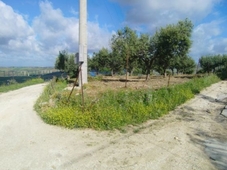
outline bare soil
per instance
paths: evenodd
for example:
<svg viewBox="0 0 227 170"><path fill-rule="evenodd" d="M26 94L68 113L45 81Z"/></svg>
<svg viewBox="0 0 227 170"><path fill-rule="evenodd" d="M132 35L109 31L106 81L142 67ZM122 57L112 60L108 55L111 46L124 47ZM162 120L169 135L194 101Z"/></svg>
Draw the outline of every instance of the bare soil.
<svg viewBox="0 0 227 170"><path fill-rule="evenodd" d="M227 169L225 161L227 154L223 148L215 152L224 152L216 157L208 150L213 146L224 146L227 142L227 120L224 116L220 115L222 108L226 105L227 85L227 81L221 81L204 90L194 98L158 120L151 120L138 126L128 126L125 133L117 131L96 131L88 129L78 129L70 130L45 124L36 113L33 109L33 105L42 91L45 85L43 84L31 86L6 93L0 94L0 170L50 170L54 169L61 170L118 170L122 169L129 170L186 170L208 170ZM145 84L154 88L155 83ZM141 87L137 83L137 86L132 88ZM107 85L103 81L103 87ZM124 83L120 86L124 87ZM97 88L96 85L91 85Z"/></svg>
<svg viewBox="0 0 227 170"><path fill-rule="evenodd" d="M169 81L169 77L165 77L165 78L162 76L151 77L148 81L145 81L145 79L138 79L138 77L131 77L130 75L129 80L140 80L138 81L130 81L126 83L126 82L121 81L117 81L117 79L122 78L120 79L125 79L125 77L107 77L103 78L110 81L92 81L88 83L85 87L86 93L89 94L97 94L101 92L103 92L107 90L117 90L126 89L125 87L127 86L127 89L140 90L141 89L151 89L155 90L160 88L163 87L168 87L168 81L170 86L171 85L178 84L186 82L190 80L190 78L184 77L186 78L177 77L177 78L172 76ZM69 89L73 88L72 87L72 83L70 88L69 86Z"/></svg>

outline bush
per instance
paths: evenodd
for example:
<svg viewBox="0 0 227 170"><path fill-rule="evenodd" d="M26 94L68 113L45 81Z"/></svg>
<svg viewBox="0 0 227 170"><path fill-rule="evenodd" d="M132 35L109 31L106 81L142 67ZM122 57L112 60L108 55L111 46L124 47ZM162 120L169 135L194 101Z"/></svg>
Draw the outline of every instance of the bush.
<svg viewBox="0 0 227 170"><path fill-rule="evenodd" d="M56 91L50 90L50 84L46 89L36 105L37 106L40 101L48 101L45 96L48 92L48 96L52 96L52 98L55 102L55 106L44 109L38 109L40 115L44 121L50 124L57 125L69 128L88 128L106 130L118 128L119 129L125 125L141 123L149 119L155 119L166 114L181 104L192 98L204 88L210 86L211 84L219 81L217 76L213 75L201 78L195 78L188 82L187 83L181 84L166 88L162 88L156 91L146 90L135 91L126 89L117 91L108 91L99 95L99 100L94 103L93 99L87 96L85 103L85 107L83 108L80 101L80 95L73 95L69 103L67 100L68 94L64 91ZM59 86L64 87L56 82L55 89Z"/></svg>

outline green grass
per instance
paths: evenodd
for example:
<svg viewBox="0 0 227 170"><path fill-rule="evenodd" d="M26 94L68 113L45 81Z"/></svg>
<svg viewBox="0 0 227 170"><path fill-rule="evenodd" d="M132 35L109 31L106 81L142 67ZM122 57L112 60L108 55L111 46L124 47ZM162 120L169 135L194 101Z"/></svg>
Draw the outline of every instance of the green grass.
<svg viewBox="0 0 227 170"><path fill-rule="evenodd" d="M117 91L108 91L103 93L96 97L97 100L88 96L85 96L85 106L83 109L80 100L81 96L73 94L69 103L67 100L69 93L62 90L66 85L65 82L53 83L46 87L43 94L38 100L35 107L39 114L46 123L61 126L68 128L89 128L101 130L120 129L125 126L131 124L133 125L142 123L150 119L155 119L166 114L193 97L203 89L219 81L218 77L214 75L205 77L193 79L186 83L160 89L155 91L151 90L134 90L125 89Z"/></svg>
<svg viewBox="0 0 227 170"><path fill-rule="evenodd" d="M43 83L44 81L43 79L39 78L34 78L36 79L31 79L26 81L22 83L16 83L18 82L14 79L9 80L8 83L9 81L9 85L1 85L0 88L0 93L4 92L8 92L9 91L18 89L24 87L36 84Z"/></svg>

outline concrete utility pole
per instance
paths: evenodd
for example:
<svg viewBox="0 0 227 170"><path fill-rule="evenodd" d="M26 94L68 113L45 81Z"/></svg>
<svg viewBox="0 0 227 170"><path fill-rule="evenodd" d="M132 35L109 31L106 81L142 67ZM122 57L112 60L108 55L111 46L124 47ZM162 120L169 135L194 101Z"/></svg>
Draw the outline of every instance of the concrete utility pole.
<svg viewBox="0 0 227 170"><path fill-rule="evenodd" d="M82 79L83 84L86 84L87 82L87 71L88 73L87 66L87 0L79 0L79 62L82 63L82 76L81 75L80 78L82 77Z"/></svg>

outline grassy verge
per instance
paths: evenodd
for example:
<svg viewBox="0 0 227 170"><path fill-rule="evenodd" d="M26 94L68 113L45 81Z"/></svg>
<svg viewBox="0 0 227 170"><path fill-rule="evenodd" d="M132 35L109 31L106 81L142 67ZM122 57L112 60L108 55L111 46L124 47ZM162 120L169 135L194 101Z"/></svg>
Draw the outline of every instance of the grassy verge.
<svg viewBox="0 0 227 170"><path fill-rule="evenodd" d="M18 89L24 87L31 85L42 83L44 82L44 80L40 78L36 78L34 79L28 80L23 83L18 83L13 79L9 81L9 85L4 85L0 86L0 93L4 92L8 92L9 91Z"/></svg>
<svg viewBox="0 0 227 170"><path fill-rule="evenodd" d="M150 119L155 119L166 114L181 104L192 98L203 89L219 81L218 77L213 75L206 77L193 79L186 83L177 85L167 88L162 88L158 90L131 90L125 89L117 91L108 91L93 97L89 96L85 96L85 106L83 109L80 102L80 94L78 95L73 94L69 103L67 100L69 92L61 90L66 85L64 82L54 83L53 82L47 87L42 95L38 100L35 107L39 114L46 123L71 128L88 128L104 130L113 129L119 129L126 125L133 124L138 124Z"/></svg>

